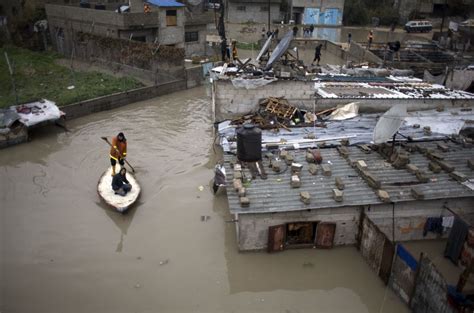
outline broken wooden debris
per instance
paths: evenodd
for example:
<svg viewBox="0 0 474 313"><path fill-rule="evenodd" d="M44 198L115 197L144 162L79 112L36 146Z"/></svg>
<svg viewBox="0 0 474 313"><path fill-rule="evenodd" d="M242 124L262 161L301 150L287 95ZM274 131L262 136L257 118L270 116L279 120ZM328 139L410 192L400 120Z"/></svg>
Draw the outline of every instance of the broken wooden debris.
<svg viewBox="0 0 474 313"><path fill-rule="evenodd" d="M280 161L275 160L273 161L272 162L272 170L277 173L281 172L282 168L282 162Z"/></svg>
<svg viewBox="0 0 474 313"><path fill-rule="evenodd" d="M297 109L289 104L288 100L281 98L270 97L265 99L260 102L260 106L265 107L265 111L283 119L291 119L294 115L296 113Z"/></svg>
<svg viewBox="0 0 474 313"><path fill-rule="evenodd" d="M367 154L370 154L372 151L368 145L364 144L360 145L357 146L361 149L361 150Z"/></svg>

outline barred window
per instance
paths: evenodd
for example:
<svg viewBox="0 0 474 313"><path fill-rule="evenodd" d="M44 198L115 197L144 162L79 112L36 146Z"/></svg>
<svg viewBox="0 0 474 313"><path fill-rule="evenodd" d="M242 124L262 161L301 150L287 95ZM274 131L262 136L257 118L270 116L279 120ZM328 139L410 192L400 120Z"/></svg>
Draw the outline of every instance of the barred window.
<svg viewBox="0 0 474 313"><path fill-rule="evenodd" d="M193 31L191 32L185 32L185 42L194 42L199 41L199 35L198 31Z"/></svg>
<svg viewBox="0 0 474 313"><path fill-rule="evenodd" d="M246 11L246 6L237 6L237 10L242 11Z"/></svg>

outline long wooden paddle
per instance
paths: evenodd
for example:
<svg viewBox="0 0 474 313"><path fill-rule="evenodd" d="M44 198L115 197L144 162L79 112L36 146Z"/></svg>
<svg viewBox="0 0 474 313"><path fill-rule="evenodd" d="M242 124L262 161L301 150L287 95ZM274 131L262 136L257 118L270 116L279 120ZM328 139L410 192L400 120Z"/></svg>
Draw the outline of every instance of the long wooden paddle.
<svg viewBox="0 0 474 313"><path fill-rule="evenodd" d="M135 173L135 169L133 167L127 160L128 159L124 159L125 163L129 166L133 173ZM113 147L111 143L108 141L107 137L101 137L101 139L105 141L109 146ZM116 148L114 148L116 151L120 153L118 149Z"/></svg>

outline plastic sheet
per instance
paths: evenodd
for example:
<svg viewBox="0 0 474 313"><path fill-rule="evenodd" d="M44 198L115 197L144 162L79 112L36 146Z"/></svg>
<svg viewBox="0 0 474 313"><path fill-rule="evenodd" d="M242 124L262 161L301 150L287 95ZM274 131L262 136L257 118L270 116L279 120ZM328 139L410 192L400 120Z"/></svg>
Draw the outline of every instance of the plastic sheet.
<svg viewBox="0 0 474 313"><path fill-rule="evenodd" d="M231 80L232 83L235 88L244 88L248 90L251 89L256 89L263 86L267 85L278 80L275 78L263 78L251 79L247 79L240 77L238 77Z"/></svg>
<svg viewBox="0 0 474 313"><path fill-rule="evenodd" d="M42 100L18 106L12 106L11 109L16 110L19 116L22 123L28 127L30 127L43 122L50 121L55 121L61 117L61 112L54 102L47 100Z"/></svg>

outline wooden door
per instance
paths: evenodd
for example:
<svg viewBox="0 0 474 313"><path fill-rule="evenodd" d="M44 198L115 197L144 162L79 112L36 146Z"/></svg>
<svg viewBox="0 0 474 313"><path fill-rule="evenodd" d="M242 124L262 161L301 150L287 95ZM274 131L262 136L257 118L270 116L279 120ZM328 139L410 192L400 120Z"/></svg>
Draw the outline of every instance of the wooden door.
<svg viewBox="0 0 474 313"><path fill-rule="evenodd" d="M269 253L283 251L285 246L286 234L286 225L282 224L283 225L270 226L268 232L268 245L267 249Z"/></svg>
<svg viewBox="0 0 474 313"><path fill-rule="evenodd" d="M315 241L315 246L318 248L324 248L328 249L333 247L333 245L335 234L336 224L334 223L318 223L317 225Z"/></svg>

